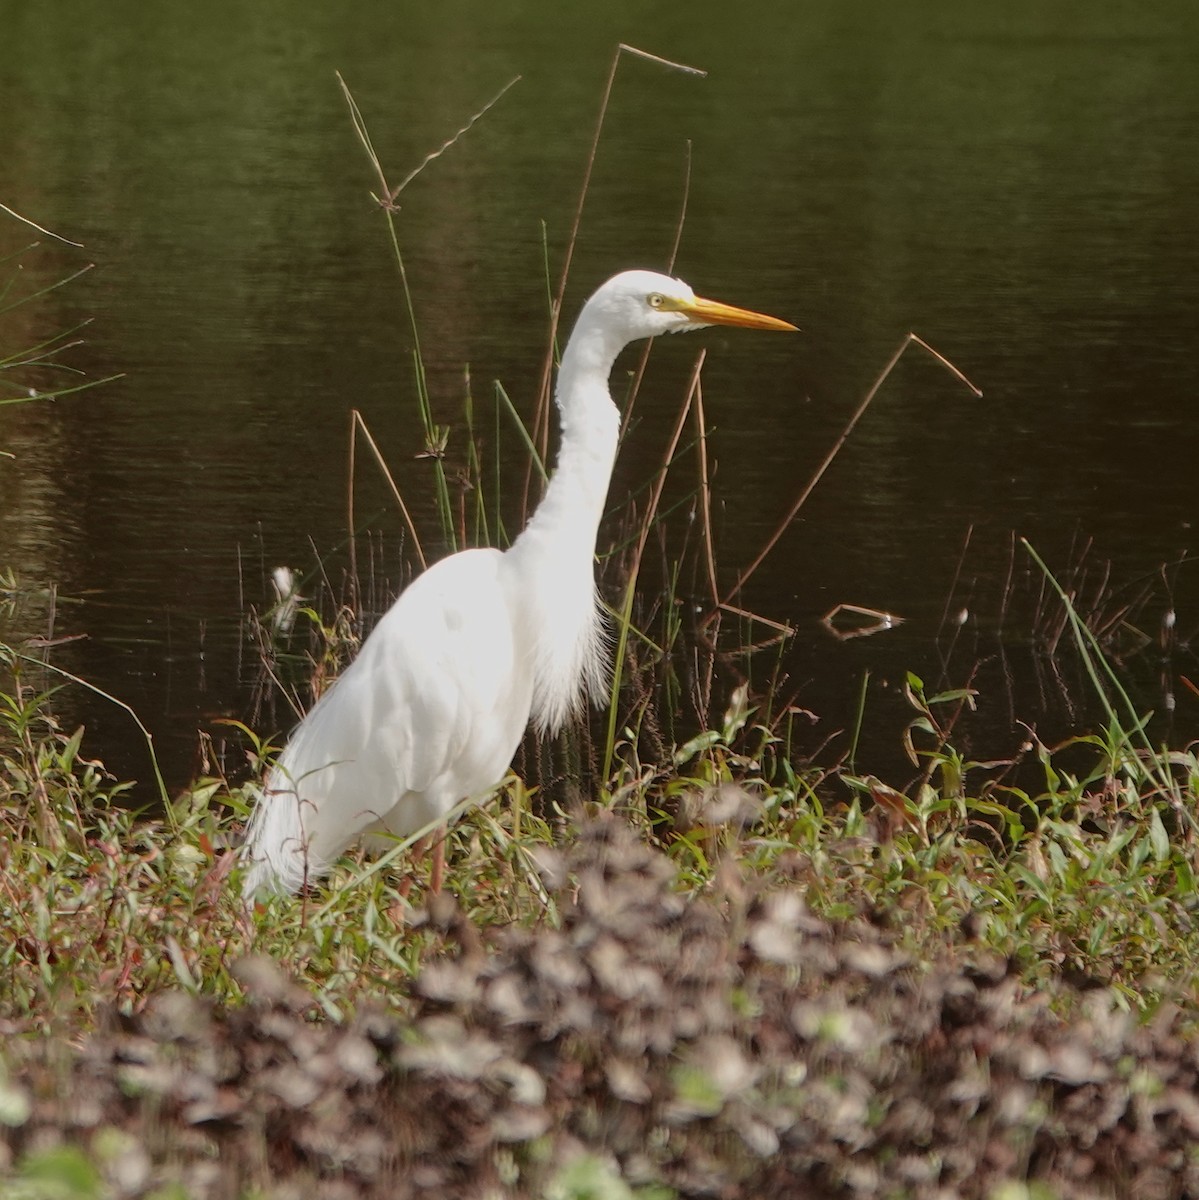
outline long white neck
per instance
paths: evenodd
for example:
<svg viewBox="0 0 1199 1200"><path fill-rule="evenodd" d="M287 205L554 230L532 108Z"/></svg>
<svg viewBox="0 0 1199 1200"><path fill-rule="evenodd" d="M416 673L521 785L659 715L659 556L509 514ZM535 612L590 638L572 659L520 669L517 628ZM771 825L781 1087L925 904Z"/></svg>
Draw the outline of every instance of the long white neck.
<svg viewBox="0 0 1199 1200"><path fill-rule="evenodd" d="M583 315L564 353L558 376L556 398L560 416L561 437L556 467L544 496L522 537L535 536L539 539L563 539L590 563L613 469L619 429L619 413L610 396L608 381L616 356L622 348L586 322Z"/></svg>
<svg viewBox="0 0 1199 1200"><path fill-rule="evenodd" d="M508 552L525 619L532 621L535 664L534 717L542 729L558 729L588 695L599 699L606 689L607 659L603 623L597 607L594 579L595 546L617 450L620 417L608 390L608 378L623 343L591 320L585 308L566 348L558 375L556 399L560 413L561 439L556 468L543 498L527 526Z"/></svg>

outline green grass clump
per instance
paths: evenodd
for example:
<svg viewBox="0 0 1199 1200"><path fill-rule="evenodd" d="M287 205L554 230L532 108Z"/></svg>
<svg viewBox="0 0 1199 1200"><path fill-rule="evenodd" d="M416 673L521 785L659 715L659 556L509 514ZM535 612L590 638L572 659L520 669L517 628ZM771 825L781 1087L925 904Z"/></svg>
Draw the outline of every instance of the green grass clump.
<svg viewBox="0 0 1199 1200"><path fill-rule="evenodd" d="M178 988L237 1004L242 994L229 965L248 952L268 953L288 964L328 1015L335 1018L354 1010L364 997L399 993L437 940L422 927L399 889L425 866L401 861L390 870L346 866L334 874L326 891L299 898L275 898L248 913L238 894L233 846L251 794L217 781L199 781L157 816L140 815L121 805L126 789L80 753L82 729L67 736L39 706L45 696L24 700L5 693L0 701L0 1012L29 1032L76 1035L92 1027L104 1008L135 1014L158 990ZM505 792L510 802L458 826L450 836L454 869L451 885L480 926L543 915L546 895L530 865L534 846L552 840L546 823L520 809L521 788L514 779Z"/></svg>

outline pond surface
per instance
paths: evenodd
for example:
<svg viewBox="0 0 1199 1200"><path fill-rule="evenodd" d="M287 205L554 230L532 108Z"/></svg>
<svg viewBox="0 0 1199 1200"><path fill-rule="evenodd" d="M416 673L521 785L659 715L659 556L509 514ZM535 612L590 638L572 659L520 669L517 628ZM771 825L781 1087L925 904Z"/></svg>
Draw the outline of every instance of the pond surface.
<svg viewBox="0 0 1199 1200"><path fill-rule="evenodd" d="M621 502L656 470L700 346L723 587L771 533L903 336L915 330L983 389L979 400L919 350L910 350L740 601L798 630L786 667L799 704L822 717L812 745L850 724L868 670L865 766L896 751L907 713L894 690L908 669L936 684L981 689L971 751L985 758L1010 754L1028 722L1057 739L1095 716L1077 665L1036 649L1059 620L1018 537L1028 538L1059 576L1105 616L1133 604L1115 644L1139 706L1157 710L1160 735L1184 743L1197 732L1199 572L1193 567L1199 314L1199 11L1191 4L923 4L916 17L884 2L716 5L385 5L35 6L0 0L1 201L86 248L43 243L2 267L16 295L93 262L85 277L1 319L4 354L94 317L70 365L120 380L66 399L0 408L0 562L21 584L4 634L81 637L54 650L54 661L132 706L151 729L173 784L196 769L197 734L222 717L287 724L256 711L245 612L270 603L269 572L280 563L338 578L346 562L348 413L363 412L435 553L437 524L415 400L411 333L370 168L354 135L334 71L352 87L389 175L398 181L518 74L522 80L404 191L398 220L436 421L451 427L448 463L462 462L465 367L491 455L495 379L527 418L535 404L547 334L546 253L558 278L606 77L619 41L708 71L704 79L626 57L617 75L565 299L567 324L589 291L618 268L666 266L691 166L677 272L703 293L795 320L798 337L714 331L655 347L611 493ZM66 721L87 721L90 748L121 774L148 777L145 751L127 714L75 687L60 698ZM357 510L381 576L402 579L403 523L374 472L360 465ZM836 603L867 605L905 618L890 632L840 643L819 622ZM509 423L499 440L507 497L522 489L525 457ZM13 255L34 235L0 213L0 250ZM65 379L9 373L2 394Z"/></svg>

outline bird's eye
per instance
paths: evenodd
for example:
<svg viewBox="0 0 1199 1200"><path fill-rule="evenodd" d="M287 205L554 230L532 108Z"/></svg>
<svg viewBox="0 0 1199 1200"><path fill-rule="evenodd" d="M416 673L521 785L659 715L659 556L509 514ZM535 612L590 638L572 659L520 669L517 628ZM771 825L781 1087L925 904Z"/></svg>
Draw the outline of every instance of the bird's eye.
<svg viewBox="0 0 1199 1200"><path fill-rule="evenodd" d="M664 303L664 298L661 294L653 293L648 296L648 302L650 306L656 309L660 309Z"/></svg>

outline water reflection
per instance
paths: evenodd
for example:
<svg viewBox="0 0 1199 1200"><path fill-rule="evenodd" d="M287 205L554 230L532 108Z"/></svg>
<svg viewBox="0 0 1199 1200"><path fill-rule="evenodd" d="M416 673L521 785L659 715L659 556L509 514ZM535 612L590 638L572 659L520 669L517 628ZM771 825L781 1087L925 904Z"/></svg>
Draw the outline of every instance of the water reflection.
<svg viewBox="0 0 1199 1200"><path fill-rule="evenodd" d="M985 391L974 401L929 363L905 359L796 523L746 589L744 604L798 628L791 680L826 729L849 727L869 669L868 734L890 749L906 716L896 689L905 671L981 687L979 753L1006 754L1023 718L1058 736L1089 714L1085 680L1057 680L1033 647L1041 583L1011 535L1027 536L1064 577L1083 559L1113 596L1153 584L1131 620L1151 641L1126 664L1143 706L1162 708L1161 670L1192 677L1198 585L1184 553L1193 545L1193 333L1199 326L1199 240L1191 211L1199 167L1189 145L1199 112L1192 7L1181 1L1138 14L928 5L918 18L881 4L706 9L703 19L628 4L592 11L386 9L345 19L331 9L258 5L235 18L111 5L108 20L0 2L0 14L22 52L0 81L0 123L14 207L81 238L99 269L37 307L28 327L4 328L6 348L96 315L80 367L125 379L80 399L0 411L0 566L13 565L36 598L57 589L55 632L88 636L60 651L62 664L132 704L152 728L175 781L194 769L195 728L251 713L242 613L268 601L273 568L344 564L347 411L361 408L411 501L431 496L413 403L411 344L381 219L332 74L339 68L356 91L381 154L401 172L445 138L512 74L526 76L505 101L405 194L400 223L436 416L460 448L466 363L477 408L490 414L497 377L525 413L533 406L546 325L542 221L551 262L560 262L604 75L618 39L709 69L703 82L634 64L621 68L577 252L568 310L615 268L664 262L681 202L689 138L693 171L679 272L705 291L794 318L806 332L794 345L709 337L704 393L717 463L715 521L726 581L768 535L898 341L912 328L960 365ZM612 493L624 497L654 471L692 362L693 345L657 348ZM79 692L63 700L117 770L146 774L127 716ZM819 619L838 602L878 608L906 618L888 634L841 644L821 633ZM378 577L401 579L402 527L378 481L364 480L358 508L383 535ZM1198 709L1187 687L1175 688L1174 737L1190 737ZM16 624L42 632L50 601L32 599ZM38 273L79 262L65 250L45 250ZM1166 610L1179 615L1166 651L1154 639ZM24 230L1 225L4 251L24 245ZM518 451L508 427L486 450Z"/></svg>

